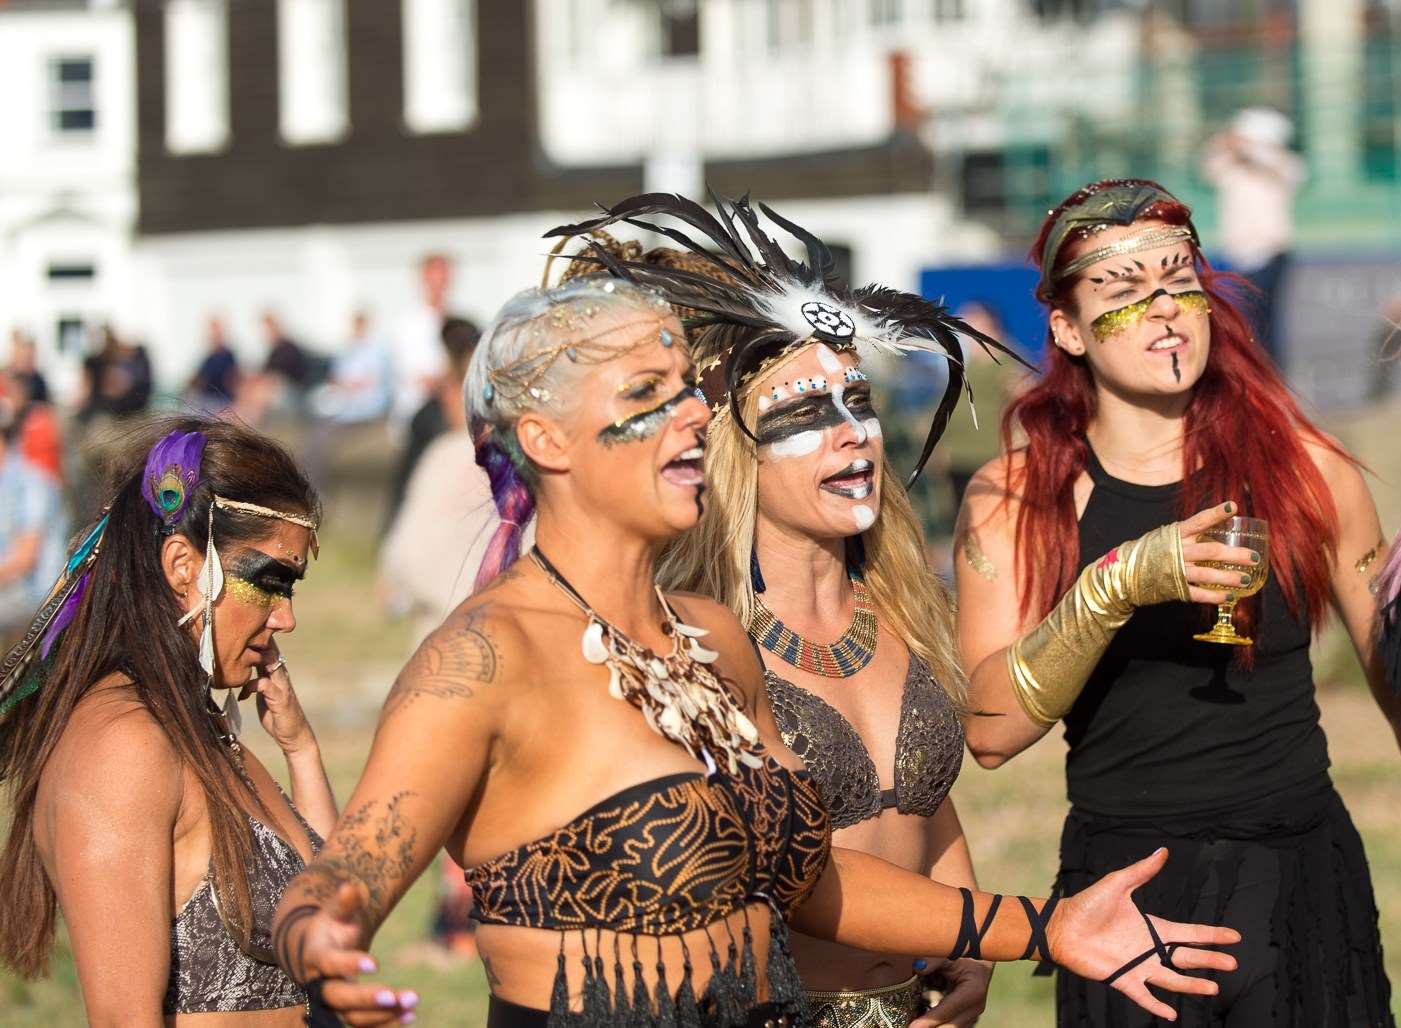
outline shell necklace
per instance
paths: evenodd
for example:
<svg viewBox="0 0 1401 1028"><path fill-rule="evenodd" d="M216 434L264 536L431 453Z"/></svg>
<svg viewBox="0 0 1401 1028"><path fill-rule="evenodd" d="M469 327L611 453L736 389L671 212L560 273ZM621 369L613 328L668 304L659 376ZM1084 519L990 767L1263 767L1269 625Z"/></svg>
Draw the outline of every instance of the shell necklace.
<svg viewBox="0 0 1401 1028"><path fill-rule="evenodd" d="M683 747L695 759L708 763L704 754L724 755L733 776L741 763L754 768L762 767L758 731L711 666L720 654L704 647L699 641L708 631L679 621L658 587L654 586L666 620L664 629L672 638L671 653L661 656L640 645L598 614L536 546L528 555L543 572L589 619L582 637L582 653L588 663L606 665L610 671L609 695L638 707L652 730Z"/></svg>

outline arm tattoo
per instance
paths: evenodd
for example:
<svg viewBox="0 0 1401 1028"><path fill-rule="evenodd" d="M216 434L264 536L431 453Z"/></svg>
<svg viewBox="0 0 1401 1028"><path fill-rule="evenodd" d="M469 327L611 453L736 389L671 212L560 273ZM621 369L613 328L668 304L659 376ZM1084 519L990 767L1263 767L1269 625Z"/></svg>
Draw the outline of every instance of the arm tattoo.
<svg viewBox="0 0 1401 1028"><path fill-rule="evenodd" d="M422 696L443 700L470 699L475 695L474 685L490 683L496 676L498 656L485 630L484 619L476 612L471 612L452 632L440 631L426 639L397 678L387 698L381 720L385 720L410 706Z"/></svg>
<svg viewBox="0 0 1401 1028"><path fill-rule="evenodd" d="M1354 570L1359 574L1365 574L1375 561L1380 551L1386 548L1388 541L1383 537L1368 551L1354 563ZM1369 581L1369 591L1377 593L1377 576L1373 576Z"/></svg>
<svg viewBox="0 0 1401 1028"><path fill-rule="evenodd" d="M964 533L963 546L963 551L966 562L976 573L988 581L995 581L997 576L996 567L986 555L977 541L972 529Z"/></svg>
<svg viewBox="0 0 1401 1028"><path fill-rule="evenodd" d="M302 873L307 882L304 891L321 906L329 901L341 884L348 881L362 885L367 896L366 916L362 926L367 939L388 913L392 894L405 880L413 864L417 830L401 811L404 801L418 793L403 790L386 803L370 801L343 815L319 857Z"/></svg>

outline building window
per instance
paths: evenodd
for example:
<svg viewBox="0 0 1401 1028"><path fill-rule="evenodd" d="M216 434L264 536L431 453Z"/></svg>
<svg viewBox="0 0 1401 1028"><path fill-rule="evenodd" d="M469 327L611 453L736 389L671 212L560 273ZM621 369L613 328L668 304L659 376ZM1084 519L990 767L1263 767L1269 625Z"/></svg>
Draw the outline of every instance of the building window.
<svg viewBox="0 0 1401 1028"><path fill-rule="evenodd" d="M902 0L869 0L870 21L874 26L894 25L901 20L903 4Z"/></svg>
<svg viewBox="0 0 1401 1028"><path fill-rule="evenodd" d="M224 146L229 139L228 14L225 0L168 0L164 13L165 41L164 65L165 75L164 91L166 123L166 145L173 153L196 153L214 151Z"/></svg>
<svg viewBox="0 0 1401 1028"><path fill-rule="evenodd" d="M91 134L96 127L96 110L94 88L94 63L91 57L59 57L51 60L49 66L50 92L50 122L54 133L66 136Z"/></svg>
<svg viewBox="0 0 1401 1028"><path fill-rule="evenodd" d="M660 18L661 54L670 57L694 57L700 53L700 21L699 4L694 0L663 0L658 9Z"/></svg>
<svg viewBox="0 0 1401 1028"><path fill-rule="evenodd" d="M310 144L330 142L344 137L349 128L347 93L347 62L344 0L278 0L279 127L283 139L292 144Z"/></svg>
<svg viewBox="0 0 1401 1028"><path fill-rule="evenodd" d="M934 7L933 11L935 19L941 22L962 20L965 16L964 0L934 0Z"/></svg>
<svg viewBox="0 0 1401 1028"><path fill-rule="evenodd" d="M405 122L411 131L422 133L459 131L469 126L477 116L476 0L402 0L404 67Z"/></svg>
<svg viewBox="0 0 1401 1028"><path fill-rule="evenodd" d="M89 283L96 279L96 266L90 262L76 261L65 261L48 264L46 273L49 283Z"/></svg>

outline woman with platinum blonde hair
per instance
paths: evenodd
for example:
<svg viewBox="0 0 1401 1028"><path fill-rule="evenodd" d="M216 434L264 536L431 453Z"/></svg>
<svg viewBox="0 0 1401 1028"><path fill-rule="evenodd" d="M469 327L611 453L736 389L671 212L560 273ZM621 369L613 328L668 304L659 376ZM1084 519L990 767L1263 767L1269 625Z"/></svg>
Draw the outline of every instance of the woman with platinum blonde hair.
<svg viewBox="0 0 1401 1028"><path fill-rule="evenodd" d="M1178 966L1230 968L1229 955L1193 947L1232 943L1236 935L1204 926L1144 923L1128 894L1161 864L1161 855L1119 872L1069 906L959 892L864 854L830 850L830 822L812 781L780 738L764 694L761 667L734 616L716 602L658 588L654 553L701 518L707 405L700 400L681 325L662 296L628 282L590 275L556 289L533 290L508 301L473 357L465 401L504 522L483 566L481 585L424 643L389 693L364 775L316 861L288 887L276 921L276 951L294 979L305 982L320 1016L328 1006L352 1024L410 1023L416 998L358 980L376 967L367 949L376 928L441 846L465 868L477 901L478 941L491 989L488 1025L790 1025L807 1020L786 928L875 951L943 953L978 945L990 960L1045 956L1101 978L1131 964L1115 984L1148 1006L1156 1004L1145 983L1202 991L1214 987L1161 966L1151 932L1178 944ZM520 526L534 514L537 545L517 561Z"/></svg>

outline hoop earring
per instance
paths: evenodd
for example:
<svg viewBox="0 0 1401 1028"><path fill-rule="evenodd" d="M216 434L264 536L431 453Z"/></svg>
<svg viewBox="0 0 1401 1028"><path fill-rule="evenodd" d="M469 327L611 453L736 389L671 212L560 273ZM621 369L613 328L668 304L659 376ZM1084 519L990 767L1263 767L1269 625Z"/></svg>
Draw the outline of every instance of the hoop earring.
<svg viewBox="0 0 1401 1028"><path fill-rule="evenodd" d="M765 592L766 588L757 557L757 551L751 546L750 569L751 584L753 589L756 594Z"/></svg>

